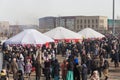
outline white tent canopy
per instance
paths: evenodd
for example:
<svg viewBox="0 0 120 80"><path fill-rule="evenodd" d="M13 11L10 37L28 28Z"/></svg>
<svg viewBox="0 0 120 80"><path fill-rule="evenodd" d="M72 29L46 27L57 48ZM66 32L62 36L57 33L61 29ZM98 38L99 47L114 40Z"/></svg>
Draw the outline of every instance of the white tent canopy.
<svg viewBox="0 0 120 80"><path fill-rule="evenodd" d="M54 42L54 40L46 36L38 31L34 29L28 29L26 30L25 30L14 36L6 41L5 40L5 44L45 44L47 42Z"/></svg>
<svg viewBox="0 0 120 80"><path fill-rule="evenodd" d="M82 36L77 33L74 32L65 28L61 27L57 27L45 33L44 34L56 40L67 39L71 40L74 39L82 39Z"/></svg>
<svg viewBox="0 0 120 80"><path fill-rule="evenodd" d="M86 39L90 39L101 38L106 37L104 35L90 28L86 28L78 32L79 34L84 35L82 36Z"/></svg>

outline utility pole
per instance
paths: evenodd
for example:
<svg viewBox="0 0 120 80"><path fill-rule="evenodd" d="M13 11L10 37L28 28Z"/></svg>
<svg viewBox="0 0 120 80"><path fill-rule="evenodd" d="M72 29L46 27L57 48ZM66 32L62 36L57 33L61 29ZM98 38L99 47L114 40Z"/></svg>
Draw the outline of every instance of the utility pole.
<svg viewBox="0 0 120 80"><path fill-rule="evenodd" d="M115 34L115 0L113 0L113 32L112 30L114 36Z"/></svg>

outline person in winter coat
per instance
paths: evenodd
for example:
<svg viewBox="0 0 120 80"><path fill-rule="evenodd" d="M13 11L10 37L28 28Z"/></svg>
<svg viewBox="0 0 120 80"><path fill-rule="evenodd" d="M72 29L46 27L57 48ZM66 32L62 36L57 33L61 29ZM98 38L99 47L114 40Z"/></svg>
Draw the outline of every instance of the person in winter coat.
<svg viewBox="0 0 120 80"><path fill-rule="evenodd" d="M36 61L35 67L36 79L36 80L40 80L41 72L41 65L39 61Z"/></svg>
<svg viewBox="0 0 120 80"><path fill-rule="evenodd" d="M74 80L73 75L73 71L74 65L72 60L70 60L72 59L68 60L67 71L68 69L67 73L66 80Z"/></svg>
<svg viewBox="0 0 120 80"><path fill-rule="evenodd" d="M59 80L59 76L60 66L57 59L55 59L55 61L53 69L54 76L54 80Z"/></svg>
<svg viewBox="0 0 120 80"><path fill-rule="evenodd" d="M82 80L87 80L87 75L88 71L87 67L85 63L83 63L82 66L82 73L81 71Z"/></svg>
<svg viewBox="0 0 120 80"><path fill-rule="evenodd" d="M86 63L88 70L88 74L91 74L91 69L92 65L91 67L92 61L90 54L87 54L87 59Z"/></svg>
<svg viewBox="0 0 120 80"><path fill-rule="evenodd" d="M80 71L78 67L80 66L78 64L74 64L74 70L73 68L74 76L74 80L80 80Z"/></svg>
<svg viewBox="0 0 120 80"><path fill-rule="evenodd" d="M13 62L11 62L11 70L13 73L13 78L14 80L18 80L17 73L18 69L18 65L16 61L16 58L13 58Z"/></svg>
<svg viewBox="0 0 120 80"><path fill-rule="evenodd" d="M107 60L104 61L103 69L103 73L105 77L105 80L108 80L108 76L109 64Z"/></svg>
<svg viewBox="0 0 120 80"><path fill-rule="evenodd" d="M117 51L113 50L112 51L113 55L112 53L112 61L114 61L115 68L118 67L119 67L119 55Z"/></svg>
<svg viewBox="0 0 120 80"><path fill-rule="evenodd" d="M63 80L66 80L67 70L67 61L65 59L61 65L62 77Z"/></svg>
<svg viewBox="0 0 120 80"><path fill-rule="evenodd" d="M28 59L26 64L25 67L25 72L28 77L29 80L30 78L31 71L32 69L32 65L30 61L30 59Z"/></svg>
<svg viewBox="0 0 120 80"><path fill-rule="evenodd" d="M18 65L18 69L22 71L22 74L24 74L24 69L25 65L23 60L21 58L17 61Z"/></svg>
<svg viewBox="0 0 120 80"><path fill-rule="evenodd" d="M75 56L74 61L74 62L77 66L79 64L79 60L77 56Z"/></svg>
<svg viewBox="0 0 120 80"><path fill-rule="evenodd" d="M39 52L38 55L36 59L35 66L36 79L36 80L40 80L41 72L41 54Z"/></svg>
<svg viewBox="0 0 120 80"><path fill-rule="evenodd" d="M46 78L46 80L50 80L50 65L51 65L49 60L47 59L44 63L45 69L44 67L44 71L43 71Z"/></svg>
<svg viewBox="0 0 120 80"><path fill-rule="evenodd" d="M91 70L92 68L92 74L93 72L93 71L97 70L99 74L100 77L101 75L101 69L100 64L100 60L99 56L95 56L95 59L92 60L92 65Z"/></svg>
<svg viewBox="0 0 120 80"><path fill-rule="evenodd" d="M18 74L17 72L18 76L18 80L24 80L24 76L22 70L18 70Z"/></svg>

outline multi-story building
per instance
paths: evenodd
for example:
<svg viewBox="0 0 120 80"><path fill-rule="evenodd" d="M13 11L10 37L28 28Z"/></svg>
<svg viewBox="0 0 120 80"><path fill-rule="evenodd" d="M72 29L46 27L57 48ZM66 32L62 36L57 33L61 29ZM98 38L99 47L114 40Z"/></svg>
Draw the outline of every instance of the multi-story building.
<svg viewBox="0 0 120 80"><path fill-rule="evenodd" d="M56 17L56 27L61 26L71 30L74 30L75 26L75 17L73 16L66 16L64 17Z"/></svg>
<svg viewBox="0 0 120 80"><path fill-rule="evenodd" d="M56 24L55 25L56 21L55 23L56 17L42 17L44 18L40 18L39 21L39 28L44 29L50 29L54 28Z"/></svg>
<svg viewBox="0 0 120 80"><path fill-rule="evenodd" d="M115 32L116 33L120 33L120 19L116 19L114 22ZM113 30L113 20L112 19L108 19L108 30L112 32Z"/></svg>
<svg viewBox="0 0 120 80"><path fill-rule="evenodd" d="M20 30L19 25L10 25L9 31L10 35L10 37L14 35L15 35L20 32Z"/></svg>
<svg viewBox="0 0 120 80"><path fill-rule="evenodd" d="M87 28L91 28L97 31L104 33L104 31L106 31L108 29L107 24L107 17L103 16L76 16L75 27L75 31L81 31L79 30L89 27Z"/></svg>
<svg viewBox="0 0 120 80"><path fill-rule="evenodd" d="M0 37L7 37L9 34L9 22L7 21L0 21Z"/></svg>
<svg viewBox="0 0 120 80"><path fill-rule="evenodd" d="M9 30L10 36L13 36L22 31L26 29L35 29L39 30L37 25L10 25L10 29Z"/></svg>
<svg viewBox="0 0 120 80"><path fill-rule="evenodd" d="M45 29L51 29L55 27L61 26L77 32L77 31L81 31L80 30L88 27L96 30L103 33L107 30L108 30L107 23L107 17L105 16L62 16L58 17L48 17L40 18L39 20L39 24L40 28Z"/></svg>

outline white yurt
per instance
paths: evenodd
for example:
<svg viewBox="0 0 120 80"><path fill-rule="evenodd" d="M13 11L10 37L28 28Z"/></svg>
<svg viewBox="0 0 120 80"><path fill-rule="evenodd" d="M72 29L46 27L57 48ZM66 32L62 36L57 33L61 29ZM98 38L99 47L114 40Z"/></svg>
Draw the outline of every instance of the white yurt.
<svg viewBox="0 0 120 80"><path fill-rule="evenodd" d="M53 29L43 34L45 34L45 35L50 37L55 40L82 40L83 39L82 36L77 33L74 32L70 30L63 27L57 27Z"/></svg>
<svg viewBox="0 0 120 80"><path fill-rule="evenodd" d="M86 28L78 32L78 34L82 35L84 39L100 39L106 36L104 36L104 35L90 28Z"/></svg>
<svg viewBox="0 0 120 80"><path fill-rule="evenodd" d="M54 40L47 36L34 29L29 29L25 30L21 32L16 35L5 41L5 44L44 44L48 42L54 42Z"/></svg>

